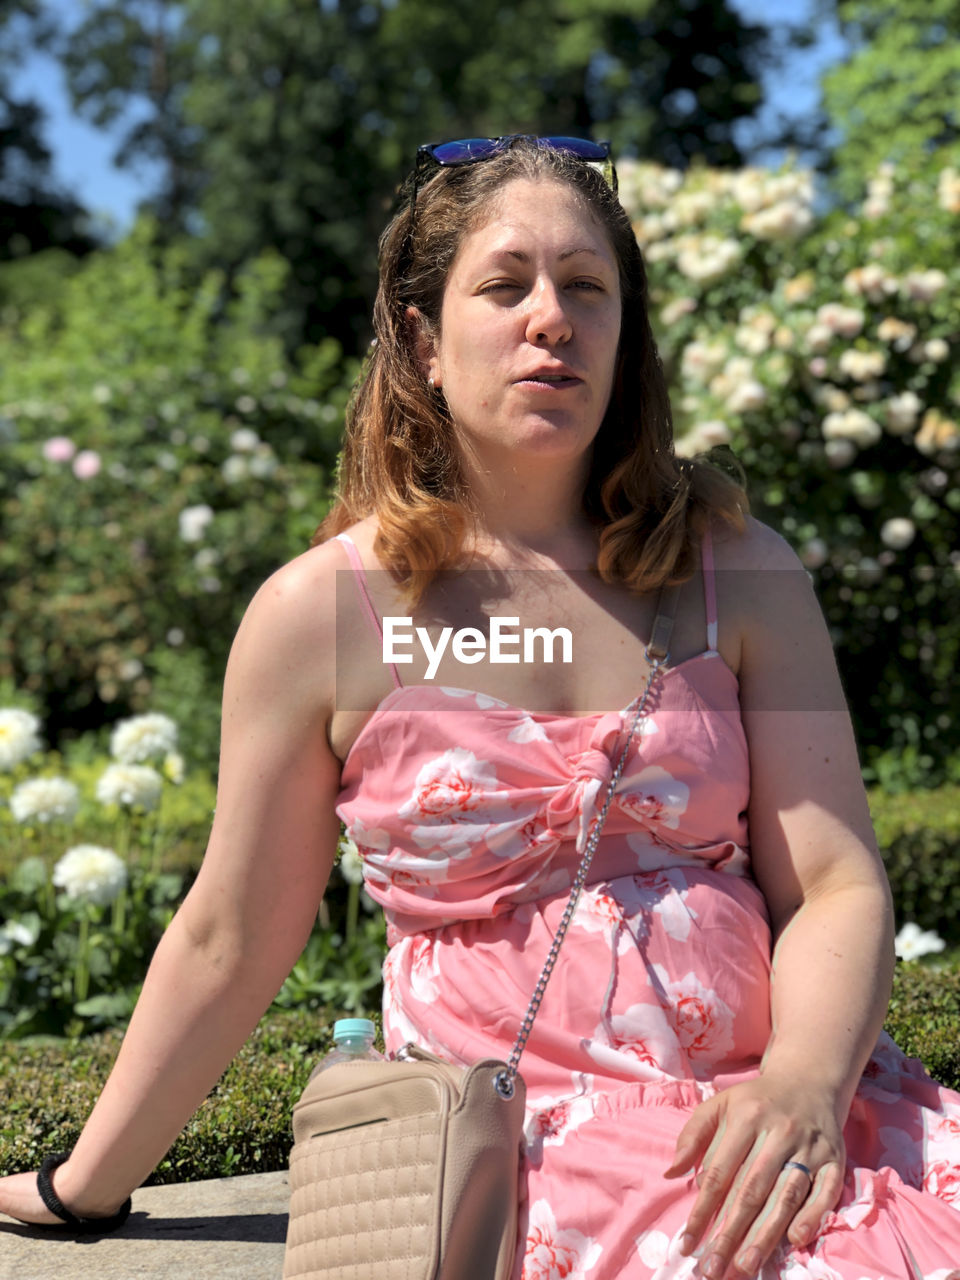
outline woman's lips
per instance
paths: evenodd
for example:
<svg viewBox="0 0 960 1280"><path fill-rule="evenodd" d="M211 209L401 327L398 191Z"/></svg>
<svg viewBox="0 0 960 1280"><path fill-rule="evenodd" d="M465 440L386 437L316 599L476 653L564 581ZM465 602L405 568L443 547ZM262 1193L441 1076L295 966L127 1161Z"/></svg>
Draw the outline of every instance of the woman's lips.
<svg viewBox="0 0 960 1280"><path fill-rule="evenodd" d="M582 379L572 376L563 376L558 378L532 377L519 380L517 385L530 389L552 393L571 389L583 385Z"/></svg>

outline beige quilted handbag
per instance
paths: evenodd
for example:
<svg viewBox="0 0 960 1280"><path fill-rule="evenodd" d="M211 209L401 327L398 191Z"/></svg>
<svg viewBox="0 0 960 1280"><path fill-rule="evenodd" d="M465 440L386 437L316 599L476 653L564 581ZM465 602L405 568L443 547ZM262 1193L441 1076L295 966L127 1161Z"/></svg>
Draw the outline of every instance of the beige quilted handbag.
<svg viewBox="0 0 960 1280"><path fill-rule="evenodd" d="M592 827L568 901L508 1063L488 1058L463 1069L412 1045L407 1044L397 1060L344 1062L314 1073L293 1112L294 1144L290 1159L290 1207L283 1280L510 1280L517 1248L518 1181L526 1088L517 1067L566 932L575 910L629 746L656 675L665 663L668 631L659 614L652 633L662 646L648 645L649 677L636 706L631 728L600 811Z"/></svg>
<svg viewBox="0 0 960 1280"><path fill-rule="evenodd" d="M314 1076L294 1110L295 1145L290 1160L291 1202L283 1280L507 1280L512 1272L516 1241L519 1160L525 1096L522 1080L517 1076L510 1098L499 1095L494 1081L506 1070L503 1061L483 1060L466 1069L455 1067L415 1046L408 1046L406 1061L341 1063Z"/></svg>

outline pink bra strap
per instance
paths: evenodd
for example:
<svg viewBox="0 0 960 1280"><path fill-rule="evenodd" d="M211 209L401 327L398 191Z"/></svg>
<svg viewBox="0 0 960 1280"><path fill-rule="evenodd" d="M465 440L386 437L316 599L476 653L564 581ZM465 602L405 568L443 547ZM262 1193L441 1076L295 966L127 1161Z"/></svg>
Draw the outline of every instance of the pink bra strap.
<svg viewBox="0 0 960 1280"><path fill-rule="evenodd" d="M361 597L369 619L382 645L383 635L381 624L369 593L368 584L365 570L356 545L346 532L336 535L336 539L341 542L347 555L356 578ZM390 664L395 686L403 687L395 664Z"/></svg>
<svg viewBox="0 0 960 1280"><path fill-rule="evenodd" d="M701 546L701 563L703 576L706 619L707 649L714 652L717 650L718 631L718 620L714 561L711 529L709 524L704 533Z"/></svg>

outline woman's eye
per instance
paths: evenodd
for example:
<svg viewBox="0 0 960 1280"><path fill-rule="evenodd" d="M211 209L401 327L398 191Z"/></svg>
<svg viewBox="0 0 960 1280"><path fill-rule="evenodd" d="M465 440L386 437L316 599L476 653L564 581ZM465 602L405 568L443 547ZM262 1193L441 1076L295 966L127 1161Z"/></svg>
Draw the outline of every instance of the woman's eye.
<svg viewBox="0 0 960 1280"><path fill-rule="evenodd" d="M482 295L500 290L514 290L522 287L518 284L510 281L495 281L483 286L479 291Z"/></svg>
<svg viewBox="0 0 960 1280"><path fill-rule="evenodd" d="M603 292L603 286L597 281L589 279L577 280L572 282L572 287L589 291L594 290L594 291Z"/></svg>

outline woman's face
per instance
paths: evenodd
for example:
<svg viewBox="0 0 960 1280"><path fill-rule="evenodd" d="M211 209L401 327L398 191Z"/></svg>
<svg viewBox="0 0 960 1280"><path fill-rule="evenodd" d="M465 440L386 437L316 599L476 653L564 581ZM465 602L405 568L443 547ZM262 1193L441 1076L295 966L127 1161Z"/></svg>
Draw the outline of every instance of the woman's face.
<svg viewBox="0 0 960 1280"><path fill-rule="evenodd" d="M506 185L495 200L490 218L465 236L449 274L442 303L440 333L420 347L429 374L445 398L465 451L489 466L516 461L518 451L543 460L581 457L589 449L606 412L613 384L621 324L621 302L618 264L606 233L576 192L558 182L518 179Z"/></svg>

